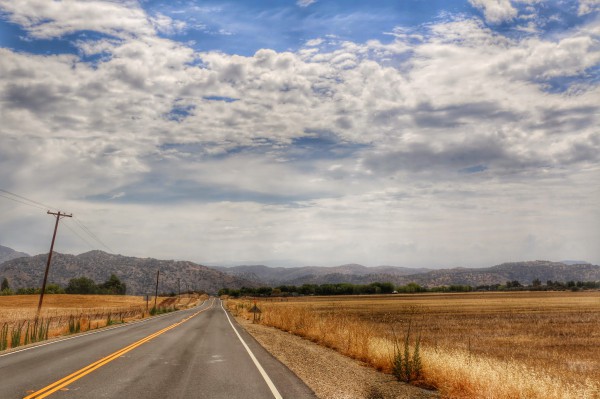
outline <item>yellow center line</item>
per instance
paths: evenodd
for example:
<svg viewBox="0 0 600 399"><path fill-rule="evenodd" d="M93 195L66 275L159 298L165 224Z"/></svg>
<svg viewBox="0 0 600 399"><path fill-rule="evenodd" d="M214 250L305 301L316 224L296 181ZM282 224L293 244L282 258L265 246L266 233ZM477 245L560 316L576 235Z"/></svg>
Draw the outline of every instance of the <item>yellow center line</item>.
<svg viewBox="0 0 600 399"><path fill-rule="evenodd" d="M138 347L164 333L186 322L201 313L212 308L214 304L214 298L209 307L199 311L185 318L180 321L139 340L75 372L39 390L23 398L24 399L39 399L44 398L72 383L99 368L116 359L126 353Z"/></svg>

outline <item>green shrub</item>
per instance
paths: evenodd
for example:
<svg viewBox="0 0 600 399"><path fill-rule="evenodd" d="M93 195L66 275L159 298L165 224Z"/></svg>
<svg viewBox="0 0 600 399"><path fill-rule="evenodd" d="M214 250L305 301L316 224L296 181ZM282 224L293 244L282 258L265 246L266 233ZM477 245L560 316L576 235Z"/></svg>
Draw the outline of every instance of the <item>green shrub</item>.
<svg viewBox="0 0 600 399"><path fill-rule="evenodd" d="M77 333L81 331L81 322L79 317L71 316L69 318L69 332L70 334Z"/></svg>
<svg viewBox="0 0 600 399"><path fill-rule="evenodd" d="M22 324L18 324L18 323L14 326L11 332L11 348L16 348L14 347L20 346L21 342L22 329L23 329L25 323L23 322Z"/></svg>
<svg viewBox="0 0 600 399"><path fill-rule="evenodd" d="M422 364L420 354L420 336L417 337L414 343L414 347L411 354L410 346L411 326L410 323L404 338L403 348L401 350L398 338L394 340L394 352L392 366L392 371L397 380L405 382L409 382L417 380L422 376Z"/></svg>
<svg viewBox="0 0 600 399"><path fill-rule="evenodd" d="M4 323L1 329L0 330L0 351L6 350L8 346L8 327L9 327L7 323Z"/></svg>

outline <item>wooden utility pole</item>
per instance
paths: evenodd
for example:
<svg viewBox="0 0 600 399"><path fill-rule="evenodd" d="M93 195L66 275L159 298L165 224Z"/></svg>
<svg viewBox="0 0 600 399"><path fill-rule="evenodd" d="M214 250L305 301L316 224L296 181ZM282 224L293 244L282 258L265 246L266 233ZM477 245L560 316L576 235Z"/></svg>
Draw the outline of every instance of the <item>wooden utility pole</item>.
<svg viewBox="0 0 600 399"><path fill-rule="evenodd" d="M160 271L158 270L157 269L156 284L155 292L154 309L155 313L157 310L156 305L157 307L157 296L158 292L159 276Z"/></svg>
<svg viewBox="0 0 600 399"><path fill-rule="evenodd" d="M55 215L56 219L55 226L50 249L48 256L47 263L44 276L42 287L40 295L38 307L36 315L36 319L39 318L42 306L44 294L45 292L47 280L48 275L55 242L59 221L61 217L72 217L72 214L61 213L60 211L56 213L54 212L47 211L47 214Z"/></svg>

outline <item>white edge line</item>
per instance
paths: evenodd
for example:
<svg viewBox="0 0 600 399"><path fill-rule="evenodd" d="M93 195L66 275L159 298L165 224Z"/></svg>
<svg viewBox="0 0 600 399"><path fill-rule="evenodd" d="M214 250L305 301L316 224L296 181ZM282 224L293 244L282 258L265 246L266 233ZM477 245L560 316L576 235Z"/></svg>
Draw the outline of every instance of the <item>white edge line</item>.
<svg viewBox="0 0 600 399"><path fill-rule="evenodd" d="M277 399L283 399L281 395L266 372L263 368L241 336L233 324L227 312L223 306L223 301L219 301L221 302L221 306L224 311L227 318L230 324L234 331L253 361L262 376L269 387L273 395Z"/></svg>
<svg viewBox="0 0 600 399"><path fill-rule="evenodd" d="M22 352L58 343L91 335L129 326L135 325L141 323L148 322L152 320L156 320L176 313L182 311L189 310L191 309L183 309L178 311L172 312L135 321L121 324L116 326L110 327L104 327L100 329L83 333L73 336L65 338L58 339L48 342L41 343L33 346L12 351L2 354L0 354L0 358ZM205 300L197 307L201 307L207 301Z"/></svg>

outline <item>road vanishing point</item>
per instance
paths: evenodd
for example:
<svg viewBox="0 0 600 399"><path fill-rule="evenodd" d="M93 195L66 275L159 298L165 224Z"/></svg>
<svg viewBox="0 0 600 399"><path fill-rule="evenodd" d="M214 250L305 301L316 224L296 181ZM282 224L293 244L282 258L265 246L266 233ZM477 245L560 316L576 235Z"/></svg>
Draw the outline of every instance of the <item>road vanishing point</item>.
<svg viewBox="0 0 600 399"><path fill-rule="evenodd" d="M35 399L48 397L57 398L146 398L152 399L221 398L267 399L272 398L315 398L313 392L293 373L264 349L228 315L219 299L211 298L196 308L175 312L152 318L42 343L0 354L0 399L18 398Z"/></svg>

